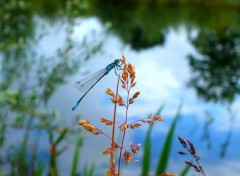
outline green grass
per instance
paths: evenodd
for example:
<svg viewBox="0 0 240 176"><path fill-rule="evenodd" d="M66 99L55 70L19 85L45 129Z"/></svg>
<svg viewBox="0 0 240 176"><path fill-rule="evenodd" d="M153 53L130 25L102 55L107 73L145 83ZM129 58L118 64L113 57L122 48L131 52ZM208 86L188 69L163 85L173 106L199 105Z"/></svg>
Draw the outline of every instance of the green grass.
<svg viewBox="0 0 240 176"><path fill-rule="evenodd" d="M168 161L170 157L170 152L172 147L172 143L174 139L174 133L180 116L180 112L182 107L182 104L180 104L177 111L173 121L171 125L165 140L162 151L160 153L157 166L155 171L155 175L159 175L166 172L167 167L168 165ZM141 175L144 176L145 176L149 175L151 163L151 146L152 148L151 136L152 130L154 126L150 126L147 131L144 143L144 145L142 167L142 171ZM180 174L180 176L186 176L190 168L188 167L190 166L186 166ZM162 105L156 113L155 115L159 115L162 111L164 107L164 105Z"/></svg>

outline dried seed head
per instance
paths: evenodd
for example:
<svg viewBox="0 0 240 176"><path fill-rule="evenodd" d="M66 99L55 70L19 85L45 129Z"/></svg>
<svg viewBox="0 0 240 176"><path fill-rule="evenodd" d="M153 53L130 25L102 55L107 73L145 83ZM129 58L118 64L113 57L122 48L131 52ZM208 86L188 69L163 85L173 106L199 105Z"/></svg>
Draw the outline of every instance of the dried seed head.
<svg viewBox="0 0 240 176"><path fill-rule="evenodd" d="M120 127L119 127L121 131L123 131L127 129L128 127L128 125L124 123L125 124L120 125Z"/></svg>
<svg viewBox="0 0 240 176"><path fill-rule="evenodd" d="M105 123L106 126L109 126L113 124L114 123L110 120L104 118L100 118L100 121L104 123Z"/></svg>
<svg viewBox="0 0 240 176"><path fill-rule="evenodd" d="M124 84L125 86L125 83L123 79L120 79L120 80L123 86Z"/></svg>
<svg viewBox="0 0 240 176"><path fill-rule="evenodd" d="M195 149L192 143L190 142L192 141L187 140L188 143L190 147L189 152L190 150L190 152L193 156L197 156Z"/></svg>
<svg viewBox="0 0 240 176"><path fill-rule="evenodd" d="M153 118L153 114L152 113L147 116L149 119Z"/></svg>
<svg viewBox="0 0 240 176"><path fill-rule="evenodd" d="M104 123L107 123L105 122L110 121L104 118L100 118L100 121Z"/></svg>
<svg viewBox="0 0 240 176"><path fill-rule="evenodd" d="M112 103L117 103L117 102L116 98L112 97L114 98L111 98Z"/></svg>
<svg viewBox="0 0 240 176"><path fill-rule="evenodd" d="M136 92L135 93L133 96L134 99L138 97L140 95L140 91Z"/></svg>
<svg viewBox="0 0 240 176"><path fill-rule="evenodd" d="M122 58L125 62L126 58L126 57L125 53L122 53Z"/></svg>
<svg viewBox="0 0 240 176"><path fill-rule="evenodd" d="M194 146L190 140L187 140L187 143L186 143L185 139L179 136L178 138L183 147L195 158L196 162L196 164L193 164L193 163L189 161L185 161L186 164L194 168L195 171L200 173L205 176L206 175L202 167L199 163L200 158L197 154L195 149ZM177 152L181 155L185 155L187 153L181 152ZM189 147L187 146L189 145ZM188 145L187 144L188 143Z"/></svg>
<svg viewBox="0 0 240 176"><path fill-rule="evenodd" d="M117 101L119 105L119 106L123 106L124 104L123 100L121 95L118 94Z"/></svg>
<svg viewBox="0 0 240 176"><path fill-rule="evenodd" d="M131 148L133 153L135 154L140 150L141 146L141 144L138 144L138 145L134 143L131 143Z"/></svg>
<svg viewBox="0 0 240 176"><path fill-rule="evenodd" d="M131 88L135 86L137 82L135 82L131 84Z"/></svg>
<svg viewBox="0 0 240 176"><path fill-rule="evenodd" d="M126 69L124 69L122 73L122 78L125 83L127 82L128 78L128 73Z"/></svg>
<svg viewBox="0 0 240 176"><path fill-rule="evenodd" d="M193 163L189 161L185 161L186 164L192 167L195 165Z"/></svg>
<svg viewBox="0 0 240 176"><path fill-rule="evenodd" d="M103 156L104 155L107 155L115 153L113 152L115 151L111 148L109 148L102 151Z"/></svg>
<svg viewBox="0 0 240 176"><path fill-rule="evenodd" d="M118 144L114 142L112 145L113 150L114 149L119 148L119 145Z"/></svg>
<svg viewBox="0 0 240 176"><path fill-rule="evenodd" d="M79 125L83 125L89 123L89 121L87 120L81 120L76 123Z"/></svg>
<svg viewBox="0 0 240 176"><path fill-rule="evenodd" d="M123 155L126 165L127 164L130 162L131 162L133 156L130 152L126 151L125 151Z"/></svg>
<svg viewBox="0 0 240 176"><path fill-rule="evenodd" d="M114 123L111 121L109 121L105 123L106 126L110 126Z"/></svg>
<svg viewBox="0 0 240 176"><path fill-rule="evenodd" d="M114 97L115 96L112 90L108 88L109 89L106 89L105 93L111 96L112 97Z"/></svg>
<svg viewBox="0 0 240 176"><path fill-rule="evenodd" d="M133 72L133 68L131 64L128 64L127 67L128 73L132 74L131 73Z"/></svg>
<svg viewBox="0 0 240 176"><path fill-rule="evenodd" d="M130 71L130 79L134 78L135 76L135 67L132 66L131 70Z"/></svg>
<svg viewBox="0 0 240 176"><path fill-rule="evenodd" d="M135 99L139 96L140 92L139 90L137 93L136 91L132 98L129 99L129 104L132 104L134 102L134 98Z"/></svg>
<svg viewBox="0 0 240 176"><path fill-rule="evenodd" d="M131 124L130 127L132 129L134 129L140 127L142 125L139 123L133 123L135 124Z"/></svg>
<svg viewBox="0 0 240 176"><path fill-rule="evenodd" d="M114 168L112 169L112 172L109 170L106 173L104 173L104 176L109 176L109 175L112 175L112 176L118 176L119 175L117 170L114 170ZM112 173L112 172L114 172Z"/></svg>
<svg viewBox="0 0 240 176"><path fill-rule="evenodd" d="M165 119L161 116L158 115L154 117L154 120L161 121Z"/></svg>
<svg viewBox="0 0 240 176"><path fill-rule="evenodd" d="M131 76L131 83L132 85L134 81L136 77L135 74L132 78ZM135 84L136 84L136 83L135 82ZM133 87L134 86L132 86L132 87Z"/></svg>
<svg viewBox="0 0 240 176"><path fill-rule="evenodd" d="M166 173L162 174L159 176L178 176L176 174Z"/></svg>
<svg viewBox="0 0 240 176"><path fill-rule="evenodd" d="M149 120L146 122L150 125L156 124L155 123L155 122L151 120Z"/></svg>
<svg viewBox="0 0 240 176"><path fill-rule="evenodd" d="M130 98L129 100L129 104L132 104L134 102L133 98Z"/></svg>
<svg viewBox="0 0 240 176"><path fill-rule="evenodd" d="M187 148L187 143L186 145L185 139L179 136L178 137L178 138L180 142L184 148Z"/></svg>
<svg viewBox="0 0 240 176"><path fill-rule="evenodd" d="M178 151L178 154L181 155L186 155L187 153L180 151Z"/></svg>
<svg viewBox="0 0 240 176"><path fill-rule="evenodd" d="M90 125L89 121L85 120L81 120L76 124L82 125L80 126L84 126L82 127L87 131L92 133L96 135L101 134L97 128L91 124Z"/></svg>

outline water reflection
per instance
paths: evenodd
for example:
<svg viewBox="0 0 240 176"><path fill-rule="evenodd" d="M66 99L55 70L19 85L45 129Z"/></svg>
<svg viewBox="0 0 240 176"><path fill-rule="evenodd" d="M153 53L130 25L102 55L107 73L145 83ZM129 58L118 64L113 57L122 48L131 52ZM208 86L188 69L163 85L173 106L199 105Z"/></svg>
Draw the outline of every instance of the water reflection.
<svg viewBox="0 0 240 176"><path fill-rule="evenodd" d="M61 36L61 43L59 48L47 46L48 50L53 50L54 55L46 54L51 52L44 51L41 42L44 39L48 38L47 33L54 25L42 28L46 21L35 17L37 12L35 8L34 4L23 1L13 1L6 3L1 3L1 19L0 23L1 29L0 39L1 57L0 80L1 100L6 103L0 103L1 110L0 115L1 122L0 137L1 158L0 167L0 172L9 175L34 175L39 172L51 175L58 175L57 159L65 150L68 143L74 138L73 144L77 146L77 152L82 142L82 137L79 132L79 128L73 128L73 125L79 117L69 120L73 123L66 123L62 115L58 113L58 110L47 108L47 104L50 98L59 86L65 83L67 78L75 73L79 68L81 63L87 60L94 53L98 52L101 48L101 41L95 40L94 45L89 45L89 39L79 40L75 39L72 32L75 25L72 14L68 11L75 12L76 9L68 9L61 11L61 15L66 12L64 16L69 17L62 25L62 30L65 35ZM50 13L56 15L59 10L59 6L53 6L57 8ZM82 46L90 46L86 49ZM59 1L54 3L59 5ZM45 156L41 155L45 152ZM43 44L48 46L48 43Z"/></svg>
<svg viewBox="0 0 240 176"><path fill-rule="evenodd" d="M229 125L229 129L226 135L226 139L223 142L221 146L220 155L222 157L224 157L225 156L227 151L230 144L230 141L232 136L234 124L236 122L237 114L235 111L234 113L232 109L229 105L227 108L227 109L229 116L229 120L230 124Z"/></svg>
<svg viewBox="0 0 240 176"><path fill-rule="evenodd" d="M240 72L240 35L239 31L236 31L228 27L223 29L219 31L212 32L208 32L202 31L193 42L196 48L201 55L200 57L189 55L189 63L193 71L193 75L190 81L190 86L195 88L199 96L206 100L206 101L225 102L231 103L239 93L240 87L240 80L239 82Z"/></svg>
<svg viewBox="0 0 240 176"><path fill-rule="evenodd" d="M2 151L9 155L1 158L4 162L0 163L1 168L11 167L24 169L19 171L24 175L24 170L29 170L29 173L33 173L39 163L48 161L50 166L55 167L54 153L64 151L66 145L76 142L75 138L70 142L69 138L74 136L76 131L67 130L74 126L75 119L66 119L74 123L68 123L64 120L59 107L64 106L61 98L68 95L71 90L64 90L56 95L59 86L64 85L69 77L75 74L83 62L92 57L92 53L98 53L108 40L103 42L101 35L91 36L91 40L85 36L80 36L81 41L75 30L77 20L84 23L79 17L96 16L104 23L112 24L109 32L111 37L119 37L124 46L130 44L131 48L127 48L127 56L131 55L137 58L134 62L139 70L138 75L143 79L138 82L143 88L147 95L133 112L139 112L143 106L148 109L158 107L163 101L173 102L166 111L172 113L167 116L166 125L161 127L161 137L164 137L171 120L171 116L175 111L180 97L186 97L186 108L183 113L184 117L176 134L183 133L183 129L190 128L186 135L193 137L200 148L205 148L201 144L201 133L209 147L215 148L223 156L233 156L229 148L233 147L235 152L238 145L232 146L231 139L235 130L233 126L237 119L235 112L227 111L229 116L229 131L223 130L220 146L216 146L216 142L219 138L214 125L219 119L214 115L214 121L208 114L200 113L202 105L182 84L188 76L192 76L190 84L205 101L226 102L231 106L239 93L239 30L239 12L233 8L212 8L193 6L173 6L174 2L167 4L159 4L155 1L134 1L122 3L103 3L99 1L65 1L48 3L44 0L31 3L13 0L2 5L3 12L1 24L2 31L0 35L1 61L1 90L6 96L6 103L0 103L1 132L0 141ZM61 47L53 49L48 40L43 44L46 48L54 50L54 54L46 54L39 43L46 38L46 31L41 24L47 24L47 28L52 29L56 20L60 25L65 35L57 37L62 39ZM194 74L189 74L183 58L186 52L193 52L185 45L190 45L185 39L185 31L198 53L189 55L189 63ZM53 102L59 109L48 109L48 101L54 95L60 97L61 103L57 101ZM123 53L112 42L108 53ZM17 138L6 137L8 129L17 130ZM65 137L61 146L55 145L61 135ZM201 116L207 116L204 128L200 129L202 121ZM189 113L191 117L198 118L197 122L188 119ZM39 156L42 151L47 153L45 157ZM167 54L163 54L164 47L168 47ZM99 108L96 101L90 105L96 105L95 110ZM173 171L177 170L174 164L170 166ZM206 164L213 161L206 157ZM192 37L191 33L197 31L196 36ZM210 106L211 113L216 110ZM94 156L85 156L91 158L97 159ZM81 136L76 135L80 142ZM221 116L223 123L227 122ZM171 35L172 42L168 42ZM143 138L139 132L137 136ZM49 147L52 153L47 152ZM156 151L160 148L158 143ZM179 150L175 147L173 152ZM180 29L185 29L182 33ZM97 99L93 96L93 101ZM226 28L222 26L231 26Z"/></svg>
<svg viewBox="0 0 240 176"><path fill-rule="evenodd" d="M133 49L137 50L149 48L158 45L163 45L168 31L173 28L177 30L179 26L185 26L190 35L193 29L197 29L200 31L210 30L211 31L219 31L224 26L230 26L234 29L239 29L239 23L237 22L240 16L237 6L230 8L227 5L218 7L216 6L211 7L203 5L206 3L189 1L184 5L178 4L178 1L130 1L132 2L124 1L107 1L107 3L102 3L102 1L96 0L92 0L90 3L90 14L98 17L104 23L110 22L112 25L111 31L120 37L125 44L130 44Z"/></svg>
<svg viewBox="0 0 240 176"><path fill-rule="evenodd" d="M209 113L211 112L206 111L206 118L204 124L204 128L203 133L202 140L206 142L207 147L210 148L212 147L212 142L210 138L210 133L211 135L210 130L211 130L210 127L212 126L210 126L214 121L214 117Z"/></svg>

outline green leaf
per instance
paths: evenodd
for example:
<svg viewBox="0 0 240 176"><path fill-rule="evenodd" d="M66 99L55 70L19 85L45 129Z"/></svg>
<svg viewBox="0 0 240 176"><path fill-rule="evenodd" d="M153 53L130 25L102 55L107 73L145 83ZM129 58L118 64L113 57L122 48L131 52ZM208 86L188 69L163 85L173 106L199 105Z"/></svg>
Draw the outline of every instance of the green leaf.
<svg viewBox="0 0 240 176"><path fill-rule="evenodd" d="M92 164L89 170L88 176L94 176L95 165L93 164Z"/></svg>
<svg viewBox="0 0 240 176"><path fill-rule="evenodd" d="M83 172L83 176L94 176L97 174L94 174L95 169L95 165L93 164L92 163L89 169L89 166L86 164L85 164Z"/></svg>
<svg viewBox="0 0 240 176"><path fill-rule="evenodd" d="M18 94L17 92L11 91L6 90L6 91L1 92L0 95L0 104L8 102L8 103L12 104L16 104L16 97Z"/></svg>
<svg viewBox="0 0 240 176"><path fill-rule="evenodd" d="M148 175L149 173L150 168L151 152L151 138L150 140L152 129L154 125L150 125L147 132L144 144L143 156L142 169L142 174L140 175ZM159 115L161 112L164 106L163 104L158 110L155 115Z"/></svg>
<svg viewBox="0 0 240 176"><path fill-rule="evenodd" d="M67 127L66 129L63 130L57 139L55 143L55 145L59 144L64 138L68 131Z"/></svg>
<svg viewBox="0 0 240 176"><path fill-rule="evenodd" d="M83 143L83 138L81 137L79 137L75 145L75 147L73 159L71 172L71 176L76 176L77 174L77 168L79 156L79 150L81 146Z"/></svg>
<svg viewBox="0 0 240 176"><path fill-rule="evenodd" d="M186 176L186 175L189 171L191 167L188 165L186 165L184 169L180 175L181 176Z"/></svg>
<svg viewBox="0 0 240 176"><path fill-rule="evenodd" d="M38 166L37 167L35 173L36 176L42 176L44 172L44 166L40 166L42 165Z"/></svg>
<svg viewBox="0 0 240 176"><path fill-rule="evenodd" d="M166 138L165 143L163 147L162 151L159 157L159 160L156 171L156 175L158 175L164 173L166 170L168 162L171 149L172 142L173 138L174 131L176 127L177 122L179 118L180 112L182 105L182 103L180 103L178 110L173 121L169 131Z"/></svg>

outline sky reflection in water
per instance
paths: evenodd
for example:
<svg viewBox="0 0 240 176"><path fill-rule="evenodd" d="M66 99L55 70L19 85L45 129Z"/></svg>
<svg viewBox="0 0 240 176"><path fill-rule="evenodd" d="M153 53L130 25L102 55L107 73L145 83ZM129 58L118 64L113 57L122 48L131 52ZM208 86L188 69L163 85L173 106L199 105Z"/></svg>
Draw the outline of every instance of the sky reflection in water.
<svg viewBox="0 0 240 176"><path fill-rule="evenodd" d="M157 159L167 132L174 116L181 101L183 102L183 107L181 111L181 119L178 123L169 164L168 171L178 173L184 168L184 158L177 155L177 151L181 150L181 147L177 140L177 136L180 135L191 140L194 144L201 159L202 166L205 168L207 175L237 175L240 170L238 166L240 159L240 153L238 153L239 143L237 142L239 129L239 119L235 120L233 127L233 132L226 153L225 158L220 158L221 146L225 141L230 129L231 122L225 105L206 103L198 98L193 89L185 87L190 77L191 73L187 60L187 54L199 55L192 45L188 40L186 30L183 26L176 30L170 30L167 36L166 41L164 46L157 46L137 52L131 50L130 46L124 46L116 36L110 35L104 45L104 54L98 54L83 65L83 67L78 74L68 80L67 84L60 87L53 96L49 104L49 108L58 108L66 117L70 118L80 113L84 119L88 119L92 123L106 131L105 127L99 123L99 117L111 118L113 111L113 106L110 102L108 96L103 93L107 87L115 91L116 78L113 71L99 82L83 100L75 112L72 112L71 107L82 94L73 87L74 82L84 77L85 73L90 74L104 67L115 59L120 57L123 51L126 55L128 61L136 67L137 85L134 90L141 91L141 94L130 109L129 113L130 119L136 119L145 117L150 113L154 113L165 102L165 107L162 114L165 118L165 121L158 123L154 128L154 132L151 139L154 141L152 168L154 170L157 163ZM81 164L95 162L97 166L103 166L102 161L108 162L108 158L100 154L101 150L109 146L105 143L109 142L98 135L97 137L86 133L86 138L83 149L81 151ZM87 18L74 28L74 35L80 37L95 29L97 33L103 31L103 27L96 18ZM147 126L142 128L128 132L128 142L143 142ZM134 163L129 166L125 167L122 174L133 175L140 174L140 163ZM66 152L60 159L60 168L67 168L66 157L70 157ZM231 107L236 114L240 104L238 98ZM213 118L213 123L209 123L209 127L205 126L206 122L209 118ZM119 118L124 117L124 111L118 110ZM136 156L141 160L141 154ZM189 175L197 174L191 171ZM65 162L61 162L61 158L64 158ZM196 35L197 30L191 34ZM108 132L111 132L109 127Z"/></svg>

